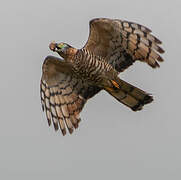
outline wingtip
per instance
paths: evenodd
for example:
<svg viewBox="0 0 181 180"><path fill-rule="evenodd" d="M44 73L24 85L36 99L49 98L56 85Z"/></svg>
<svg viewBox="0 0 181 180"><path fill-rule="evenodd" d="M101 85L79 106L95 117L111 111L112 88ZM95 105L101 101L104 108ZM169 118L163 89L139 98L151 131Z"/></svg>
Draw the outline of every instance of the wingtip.
<svg viewBox="0 0 181 180"><path fill-rule="evenodd" d="M74 128L68 128L70 134L72 134L74 130L72 129Z"/></svg>
<svg viewBox="0 0 181 180"><path fill-rule="evenodd" d="M162 54L165 53L165 49L164 51L161 47L158 46L158 50L157 51Z"/></svg>
<svg viewBox="0 0 181 180"><path fill-rule="evenodd" d="M60 130L62 131L62 135L65 136L66 134L66 130L64 129Z"/></svg>
<svg viewBox="0 0 181 180"><path fill-rule="evenodd" d="M163 62L164 60L160 55L157 59L158 61Z"/></svg>

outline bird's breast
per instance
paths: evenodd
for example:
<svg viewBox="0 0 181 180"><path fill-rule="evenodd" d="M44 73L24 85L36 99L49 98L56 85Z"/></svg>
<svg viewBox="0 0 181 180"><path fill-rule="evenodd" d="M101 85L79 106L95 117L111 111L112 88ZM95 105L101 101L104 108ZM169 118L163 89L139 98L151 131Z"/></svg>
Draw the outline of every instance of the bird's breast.
<svg viewBox="0 0 181 180"><path fill-rule="evenodd" d="M82 51L78 53L75 60L74 61L74 66L76 74L82 79L83 79L93 84L96 83L96 84L101 82L104 75L106 71L109 71L110 69L109 65L105 62L99 59L101 58L97 57L90 53L86 51Z"/></svg>

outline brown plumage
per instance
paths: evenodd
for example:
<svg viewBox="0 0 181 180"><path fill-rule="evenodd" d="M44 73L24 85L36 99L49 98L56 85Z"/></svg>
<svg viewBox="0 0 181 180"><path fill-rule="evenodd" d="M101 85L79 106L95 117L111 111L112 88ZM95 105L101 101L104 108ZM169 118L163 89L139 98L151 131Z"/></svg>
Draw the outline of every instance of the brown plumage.
<svg viewBox="0 0 181 180"><path fill-rule="evenodd" d="M63 43L58 44L53 42L49 46L51 50L56 52L64 59L57 58L49 55L45 60L42 68L43 72L40 87L42 106L46 113L49 126L52 121L56 131L60 128L64 136L66 133L66 126L70 134L77 128L80 121L80 114L86 101L102 90L105 90L120 102L134 111L141 110L144 105L152 102L153 98L149 94L138 88L122 80L118 77L119 73L123 71L131 65L137 60L145 62L153 68L159 67L158 62L162 62L163 60L159 53L163 53L165 51L159 46L162 42L151 34L151 30L141 25L126 21L101 18L99 19L94 19L90 21L90 33L89 38L85 46L81 49L74 48L67 44Z"/></svg>

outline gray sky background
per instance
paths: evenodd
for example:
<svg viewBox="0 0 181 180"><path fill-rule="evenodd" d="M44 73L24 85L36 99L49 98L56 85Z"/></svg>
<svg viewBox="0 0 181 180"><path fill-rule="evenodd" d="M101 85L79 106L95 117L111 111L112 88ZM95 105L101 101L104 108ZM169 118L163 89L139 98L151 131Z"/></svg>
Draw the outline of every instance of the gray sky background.
<svg viewBox="0 0 181 180"><path fill-rule="evenodd" d="M60 0L50 1L25 1L21 0L11 1L1 1L0 10L0 34L1 38L0 49L0 100L1 113L0 126L0 179L19 179L65 179L92 179L155 180L181 180L181 117L180 113L181 89L181 76L180 72L181 62L180 58L181 26L180 0L154 0L150 1L140 0L134 1L128 0L110 1L96 0L86 1L74 0L64 1ZM154 35L163 41L163 47L166 52L163 56L165 60L160 69L153 70L145 64L137 63L119 76L123 79L153 94L155 100L152 104L148 105L141 111L136 113L131 111L118 102L105 92L102 92L87 103L81 115L82 121L78 130L72 135L62 136L60 132L55 133L53 127L49 128L44 114L41 110L39 92L39 83L41 75L41 68L44 58L48 55L54 55L48 48L49 43L53 40L66 42L78 48L82 47L87 40L89 32L88 25L89 20L96 17L104 17L125 19L145 25L153 30Z"/></svg>

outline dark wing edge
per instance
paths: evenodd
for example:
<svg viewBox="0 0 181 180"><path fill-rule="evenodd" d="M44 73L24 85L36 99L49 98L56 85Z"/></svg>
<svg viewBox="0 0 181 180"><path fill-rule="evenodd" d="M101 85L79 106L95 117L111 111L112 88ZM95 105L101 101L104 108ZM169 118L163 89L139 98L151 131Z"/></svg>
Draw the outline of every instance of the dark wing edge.
<svg viewBox="0 0 181 180"><path fill-rule="evenodd" d="M119 72L123 71L131 65L137 60L145 62L153 68L159 67L158 62L162 62L163 58L159 55L165 51L159 46L162 42L157 38L151 34L151 30L144 26L139 24L127 21L118 20L118 19L97 18L90 21L90 32L88 40L84 48L85 48L91 51L95 54L99 56L105 57L108 62Z"/></svg>
<svg viewBox="0 0 181 180"><path fill-rule="evenodd" d="M66 127L71 135L73 133L74 129L78 128L80 120L80 114L87 100L93 96L101 90L96 87L90 87L80 80L74 77L72 72L71 65L67 64L64 60L51 56L47 56L43 64L42 70L43 72L40 84L40 90L41 102L43 111L45 111L49 126L50 126L52 122L56 131L60 128L64 136L67 132Z"/></svg>

